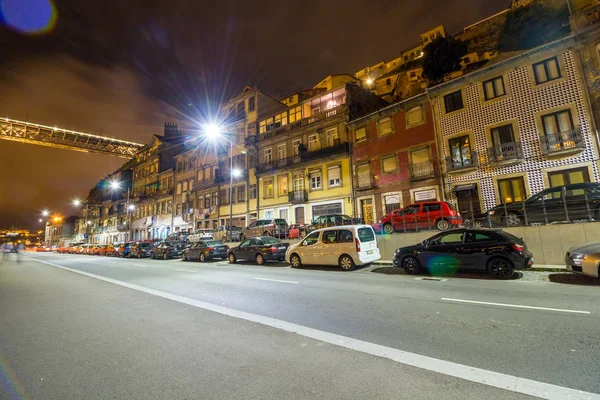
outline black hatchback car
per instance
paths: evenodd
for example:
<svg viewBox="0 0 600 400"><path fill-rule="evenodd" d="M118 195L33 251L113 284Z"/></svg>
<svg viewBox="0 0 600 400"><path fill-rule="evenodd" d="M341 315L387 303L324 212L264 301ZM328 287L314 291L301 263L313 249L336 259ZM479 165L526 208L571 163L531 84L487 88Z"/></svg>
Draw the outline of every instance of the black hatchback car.
<svg viewBox="0 0 600 400"><path fill-rule="evenodd" d="M553 187L542 191L532 196L523 202L515 202L498 205L488 211L485 215L479 216L479 220L486 224L490 222L494 225L516 226L526 223L547 223L567 221L600 219L600 183L579 183Z"/></svg>
<svg viewBox="0 0 600 400"><path fill-rule="evenodd" d="M285 255L289 244L268 236L264 236L245 240L237 246L231 248L228 252L228 259L230 263L235 263L239 260L254 260L257 264L262 265L269 261L281 261L285 260Z"/></svg>
<svg viewBox="0 0 600 400"><path fill-rule="evenodd" d="M533 265L533 258L523 240L511 234L501 230L487 229L456 229L451 231L440 233L416 245L399 248L393 258L393 266L402 267L408 274L416 274L427 272L434 274L443 274L461 269L468 270L486 270L494 277L500 279L509 279L514 275L514 271L529 268Z"/></svg>
<svg viewBox="0 0 600 400"><path fill-rule="evenodd" d="M156 258L162 259L175 258L181 257L184 249L184 244L179 241L164 241L157 246L153 248L151 254L151 258L155 259Z"/></svg>
<svg viewBox="0 0 600 400"><path fill-rule="evenodd" d="M229 247L220 241L214 240L202 240L192 244L183 251L182 258L183 261L189 261L198 260L202 262L216 258L225 259L227 258L227 252Z"/></svg>
<svg viewBox="0 0 600 400"><path fill-rule="evenodd" d="M129 252L129 256L133 258L141 258L150 257L152 250L154 247L153 243L147 242L139 242L130 246Z"/></svg>

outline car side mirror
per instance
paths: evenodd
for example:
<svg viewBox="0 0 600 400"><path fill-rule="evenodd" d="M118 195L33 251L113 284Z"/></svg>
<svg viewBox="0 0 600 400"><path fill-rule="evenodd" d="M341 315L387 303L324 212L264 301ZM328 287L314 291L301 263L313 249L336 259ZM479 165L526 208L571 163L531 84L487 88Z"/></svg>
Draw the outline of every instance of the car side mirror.
<svg viewBox="0 0 600 400"><path fill-rule="evenodd" d="M423 240L421 244L426 247L429 245L429 241L430 240L426 239L424 240Z"/></svg>

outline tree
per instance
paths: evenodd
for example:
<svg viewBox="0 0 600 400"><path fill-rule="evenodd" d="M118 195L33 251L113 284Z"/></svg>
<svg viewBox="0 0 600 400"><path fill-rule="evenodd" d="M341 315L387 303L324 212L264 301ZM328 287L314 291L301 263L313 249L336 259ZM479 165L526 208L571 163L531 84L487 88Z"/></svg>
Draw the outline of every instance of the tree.
<svg viewBox="0 0 600 400"><path fill-rule="evenodd" d="M467 51L467 46L461 40L450 37L446 37L438 36L424 48L423 67L423 75L432 85L443 81L447 74L460 69L460 61Z"/></svg>
<svg viewBox="0 0 600 400"><path fill-rule="evenodd" d="M508 12L500 37L499 46L499 51L510 51L530 49L559 38L569 33L570 30L568 22L569 15L566 6L554 7L550 7L546 6L539 1L535 1L527 6L516 7Z"/></svg>

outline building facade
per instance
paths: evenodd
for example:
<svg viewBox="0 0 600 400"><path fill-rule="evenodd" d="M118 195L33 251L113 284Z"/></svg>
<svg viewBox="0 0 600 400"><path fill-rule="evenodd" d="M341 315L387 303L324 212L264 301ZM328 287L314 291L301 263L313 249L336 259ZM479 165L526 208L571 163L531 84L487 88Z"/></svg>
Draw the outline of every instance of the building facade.
<svg viewBox="0 0 600 400"><path fill-rule="evenodd" d="M350 139L352 143L352 158L354 182L355 214L363 219L365 223L372 223L380 220L383 215L412 203L422 201L440 200L444 197L441 185L441 173L434 129L435 123L427 97L423 94L407 100L393 104L376 112L349 122L348 127Z"/></svg>
<svg viewBox="0 0 600 400"><path fill-rule="evenodd" d="M431 89L429 93L438 127L439 140L445 161L444 166L447 199L455 200L462 215L476 215L503 202L520 201L546 188L572 183L592 181L598 183L598 144L585 90L585 85L573 38L570 36L518 55Z"/></svg>
<svg viewBox="0 0 600 400"><path fill-rule="evenodd" d="M73 216L73 217L64 218L58 217L53 218L46 223L44 241L46 246L63 246L68 245L74 240L75 222L77 217Z"/></svg>

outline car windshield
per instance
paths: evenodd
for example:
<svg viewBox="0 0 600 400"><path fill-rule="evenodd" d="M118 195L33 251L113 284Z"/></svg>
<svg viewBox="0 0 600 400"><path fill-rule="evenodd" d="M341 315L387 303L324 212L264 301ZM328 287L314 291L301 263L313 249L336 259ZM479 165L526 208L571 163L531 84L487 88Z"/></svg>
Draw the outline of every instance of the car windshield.
<svg viewBox="0 0 600 400"><path fill-rule="evenodd" d="M359 228L358 231L358 237L361 242L367 242L374 241L375 239L375 235L373 229L369 227L364 227L366 228Z"/></svg>

